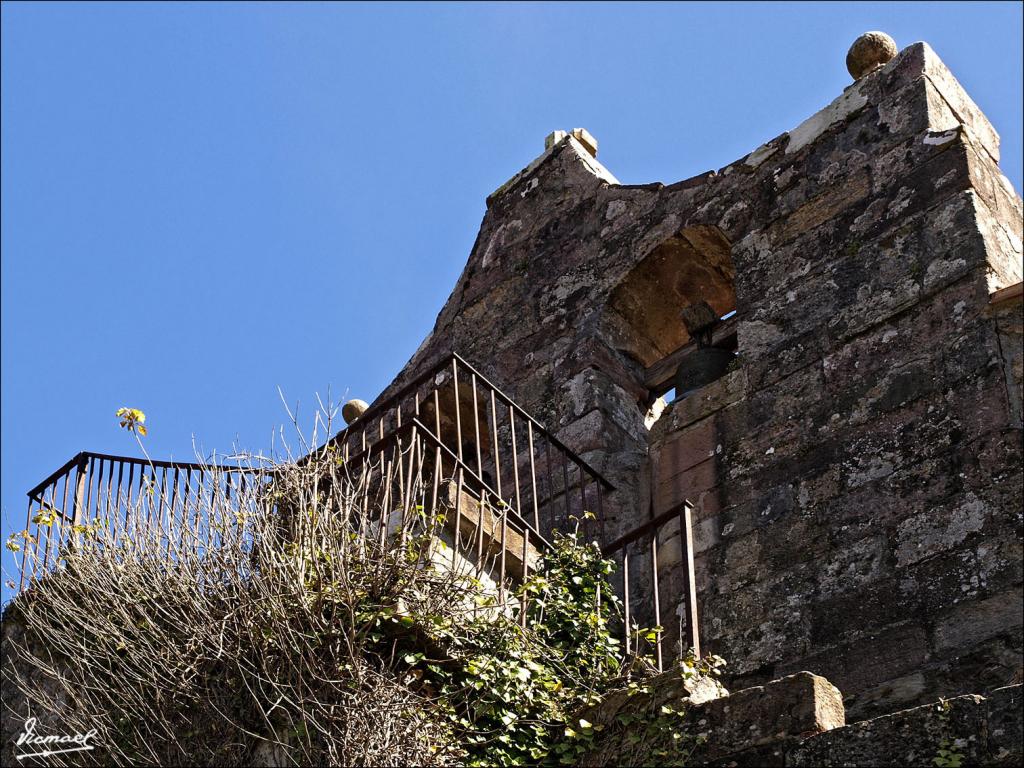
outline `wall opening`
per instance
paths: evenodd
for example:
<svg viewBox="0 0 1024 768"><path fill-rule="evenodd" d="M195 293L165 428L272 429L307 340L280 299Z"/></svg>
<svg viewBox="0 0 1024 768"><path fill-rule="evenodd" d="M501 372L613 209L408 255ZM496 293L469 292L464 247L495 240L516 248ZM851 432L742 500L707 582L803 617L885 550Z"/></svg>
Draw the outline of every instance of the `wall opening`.
<svg viewBox="0 0 1024 768"><path fill-rule="evenodd" d="M654 423L660 410L659 398L668 402L693 390L678 388L675 375L683 358L689 357L691 363L698 361L697 350L709 347L734 353L737 347L734 328L736 324L735 271L731 256L731 245L721 230L713 226L686 227L659 244L629 271L611 293L605 323L606 337L615 349L641 368L648 400L637 405L647 414L646 422ZM703 304L714 327L708 332L693 334L683 319L683 311Z"/></svg>
<svg viewBox="0 0 1024 768"><path fill-rule="evenodd" d="M609 327L617 348L647 368L690 342L688 332L681 321L680 312L685 306L701 301L706 301L719 317L735 311L734 270L729 242L717 227L697 226L683 229L657 246L632 269L612 292L609 304Z"/></svg>

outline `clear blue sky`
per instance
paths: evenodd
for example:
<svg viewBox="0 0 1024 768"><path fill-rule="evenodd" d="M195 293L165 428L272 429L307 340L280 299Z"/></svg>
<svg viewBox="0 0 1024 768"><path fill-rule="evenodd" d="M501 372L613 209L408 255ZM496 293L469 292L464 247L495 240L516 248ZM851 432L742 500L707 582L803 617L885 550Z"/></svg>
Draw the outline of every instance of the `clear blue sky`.
<svg viewBox="0 0 1024 768"><path fill-rule="evenodd" d="M35 4L4 2L2 10L2 534L24 526L24 492L79 450L135 454L130 436L118 430L113 411L126 404L149 415L151 454L191 459L193 434L207 451L269 447L271 430L285 419L277 386L308 413L317 391L373 399L411 355L429 329L466 261L490 193L535 157L549 131L584 126L600 140L600 160L625 183L679 180L736 160L824 106L850 83L843 59L856 35L876 28L892 34L901 48L923 38L935 48L1003 136L1003 170L1022 189L1022 6L1018 4L561 4L557 5Z"/></svg>

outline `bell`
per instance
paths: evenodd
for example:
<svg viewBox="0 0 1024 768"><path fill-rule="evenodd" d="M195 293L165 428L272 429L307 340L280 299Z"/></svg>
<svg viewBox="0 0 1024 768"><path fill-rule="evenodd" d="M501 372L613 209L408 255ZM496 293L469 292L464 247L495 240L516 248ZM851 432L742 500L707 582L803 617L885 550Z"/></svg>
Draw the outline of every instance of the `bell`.
<svg viewBox="0 0 1024 768"><path fill-rule="evenodd" d="M701 346L683 358L675 374L675 387L676 399L681 399L692 394L697 390L716 380L724 375L729 365L735 357L734 352L710 346Z"/></svg>

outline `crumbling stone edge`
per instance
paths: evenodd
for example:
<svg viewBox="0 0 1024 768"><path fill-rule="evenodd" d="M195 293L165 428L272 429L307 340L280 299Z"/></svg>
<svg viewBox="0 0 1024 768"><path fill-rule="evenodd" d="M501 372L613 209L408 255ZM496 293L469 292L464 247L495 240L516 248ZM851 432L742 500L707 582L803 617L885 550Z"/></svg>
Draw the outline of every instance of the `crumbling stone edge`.
<svg viewBox="0 0 1024 768"><path fill-rule="evenodd" d="M583 714L595 723L607 727L581 765L604 766L611 757L641 757L623 747L629 734L613 724L625 713L638 712L670 702L688 705L687 717L695 744L685 764L718 768L799 768L823 766L933 768L937 765L986 766L1020 765L1024 756L1024 727L1022 686L1018 684L997 689L985 695L963 695L847 725L840 691L824 678L804 671L758 686L709 699L679 679L678 673L668 672L647 682L644 696L609 696L602 705Z"/></svg>

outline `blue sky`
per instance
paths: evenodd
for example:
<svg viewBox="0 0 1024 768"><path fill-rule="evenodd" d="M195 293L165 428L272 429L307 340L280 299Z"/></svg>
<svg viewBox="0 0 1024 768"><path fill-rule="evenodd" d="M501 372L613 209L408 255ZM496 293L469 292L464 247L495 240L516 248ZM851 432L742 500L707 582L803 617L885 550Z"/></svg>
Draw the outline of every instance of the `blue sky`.
<svg viewBox="0 0 1024 768"><path fill-rule="evenodd" d="M276 388L308 415L317 392L372 399L402 366L430 328L469 254L489 193L540 153L547 132L584 126L600 140L599 159L624 182L674 181L726 165L823 107L851 82L843 64L848 45L863 31L881 28L903 47L922 38L934 47L1002 135L1003 171L1022 189L1022 5L1015 3L405 5L397 4L3 4L2 8L2 509L4 535L24 526L24 492L81 449L136 455L130 436L119 430L113 412L123 404L147 411L154 457L191 459L193 435L205 451L268 448L272 429L286 419Z"/></svg>

